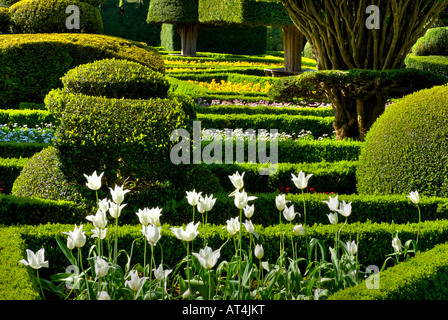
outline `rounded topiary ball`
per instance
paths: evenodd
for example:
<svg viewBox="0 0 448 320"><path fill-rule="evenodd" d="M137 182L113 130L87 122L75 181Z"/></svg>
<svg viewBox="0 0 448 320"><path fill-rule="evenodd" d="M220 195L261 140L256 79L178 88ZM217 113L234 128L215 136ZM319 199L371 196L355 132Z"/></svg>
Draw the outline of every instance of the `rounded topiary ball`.
<svg viewBox="0 0 448 320"><path fill-rule="evenodd" d="M12 190L12 194L17 196L36 197L45 199L74 201L80 204L84 202L84 197L81 195L79 186L73 183L68 182L65 176L61 170L61 163L58 158L58 152L56 148L52 147L48 147L32 156L22 170L20 174L14 182Z"/></svg>
<svg viewBox="0 0 448 320"><path fill-rule="evenodd" d="M385 112L374 124L366 136L365 145L361 151L357 173L357 186L359 194L406 194L415 190L424 195L448 197L448 86L444 85L420 91L406 97L399 102L387 108Z"/></svg>
<svg viewBox="0 0 448 320"><path fill-rule="evenodd" d="M126 60L109 59L105 59L81 65L71 70L61 79L65 89L70 93L94 96L103 96L107 98L146 99L159 97L160 98L166 97L170 86L169 82L165 79L164 75L138 63Z"/></svg>
<svg viewBox="0 0 448 320"><path fill-rule="evenodd" d="M439 28L435 28L429 29L423 37L419 38L412 48L412 53L417 56L428 56L433 55L448 56L448 27L441 27Z"/></svg>

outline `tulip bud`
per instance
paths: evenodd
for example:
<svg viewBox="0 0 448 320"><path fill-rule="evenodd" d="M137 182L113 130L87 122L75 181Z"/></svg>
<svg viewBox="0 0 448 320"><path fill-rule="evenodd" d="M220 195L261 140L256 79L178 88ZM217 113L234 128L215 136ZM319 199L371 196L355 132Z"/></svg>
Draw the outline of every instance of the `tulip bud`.
<svg viewBox="0 0 448 320"><path fill-rule="evenodd" d="M420 200L420 199L418 191L412 191L414 192L410 192L410 194L406 197L410 198L410 199L414 204L418 204Z"/></svg>
<svg viewBox="0 0 448 320"><path fill-rule="evenodd" d="M264 254L264 250L262 246L262 245L257 244L254 249L254 253L257 258L261 260L263 258Z"/></svg>
<svg viewBox="0 0 448 320"><path fill-rule="evenodd" d="M293 233L296 235L304 235L306 231L305 227L304 227L301 225L297 225L293 227Z"/></svg>

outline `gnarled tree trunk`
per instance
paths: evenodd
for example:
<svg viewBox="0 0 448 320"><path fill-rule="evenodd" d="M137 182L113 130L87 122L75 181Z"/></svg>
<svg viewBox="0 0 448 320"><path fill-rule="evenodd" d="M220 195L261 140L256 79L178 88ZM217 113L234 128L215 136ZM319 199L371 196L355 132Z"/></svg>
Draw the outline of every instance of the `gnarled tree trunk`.
<svg viewBox="0 0 448 320"><path fill-rule="evenodd" d="M199 23L193 23L177 23L177 31L181 38L181 56L196 56L197 38L198 31L199 27Z"/></svg>
<svg viewBox="0 0 448 320"><path fill-rule="evenodd" d="M282 27L283 33L284 59L285 68L285 72L290 72L292 73L297 72L301 72L301 54L303 47L303 35L298 29L295 25L286 25Z"/></svg>

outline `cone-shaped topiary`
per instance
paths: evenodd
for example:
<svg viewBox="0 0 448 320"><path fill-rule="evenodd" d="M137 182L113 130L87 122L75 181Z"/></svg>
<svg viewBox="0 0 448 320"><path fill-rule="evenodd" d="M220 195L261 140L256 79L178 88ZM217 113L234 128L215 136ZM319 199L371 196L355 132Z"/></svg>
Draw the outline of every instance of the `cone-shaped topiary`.
<svg viewBox="0 0 448 320"><path fill-rule="evenodd" d="M448 86L444 85L420 91L406 97L401 101L387 108L385 113L378 119L367 134L364 148L361 151L357 173L357 186L359 194L405 194L415 190L424 195L448 197Z"/></svg>

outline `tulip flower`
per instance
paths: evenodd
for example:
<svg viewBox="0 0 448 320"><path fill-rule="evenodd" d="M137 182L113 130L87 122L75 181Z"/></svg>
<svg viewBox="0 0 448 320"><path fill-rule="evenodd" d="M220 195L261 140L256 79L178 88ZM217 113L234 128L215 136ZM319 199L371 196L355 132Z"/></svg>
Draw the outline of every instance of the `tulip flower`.
<svg viewBox="0 0 448 320"><path fill-rule="evenodd" d="M42 267L44 267L49 268L49 264L47 260L46 262L44 257L45 251L45 250L46 249L42 248L35 253L32 251L28 249L26 249L27 255L27 260L23 259L19 261L20 263L25 265L37 270L41 268Z"/></svg>
<svg viewBox="0 0 448 320"><path fill-rule="evenodd" d="M192 222L191 222L185 227L185 231L182 227L178 228L170 228L175 236L179 239L188 242L194 240L194 239L199 233L197 230L200 223L199 221L196 225Z"/></svg>
<svg viewBox="0 0 448 320"><path fill-rule="evenodd" d="M329 201L324 201L322 202L326 203L331 211L335 211L338 210L339 204L338 196L337 196L334 198L329 197Z"/></svg>
<svg viewBox="0 0 448 320"><path fill-rule="evenodd" d="M336 210L337 212L346 217L350 216L352 208L351 205L352 202L351 202L347 204L346 205L345 201L344 199L342 203L340 203L339 209Z"/></svg>
<svg viewBox="0 0 448 320"><path fill-rule="evenodd" d="M213 251L210 247L206 246L204 249L200 249L199 253L192 253L199 261L202 266L207 269L211 269L215 265L217 261L220 256L220 250Z"/></svg>
<svg viewBox="0 0 448 320"><path fill-rule="evenodd" d="M240 229L240 225L239 218L237 217L235 218L231 218L231 219L226 221L227 223L227 230L230 234L231 235L235 235Z"/></svg>
<svg viewBox="0 0 448 320"><path fill-rule="evenodd" d="M347 246L347 251L348 251L350 255L355 255L357 251L357 245L355 241L352 241L350 244L349 240L346 244Z"/></svg>
<svg viewBox="0 0 448 320"><path fill-rule="evenodd" d="M254 205L250 206L248 205L247 204L245 208L243 208L244 213L246 217L246 218L250 219L253 216L254 212Z"/></svg>
<svg viewBox="0 0 448 320"><path fill-rule="evenodd" d="M394 237L392 241L392 246L394 250L396 253L400 253L402 250L402 245L401 241L398 237Z"/></svg>
<svg viewBox="0 0 448 320"><path fill-rule="evenodd" d="M211 196L206 196L205 198L201 196L200 195L199 200L197 204L197 208L200 213L211 211L216 201L216 198L213 198L213 194L209 195Z"/></svg>
<svg viewBox="0 0 448 320"><path fill-rule="evenodd" d="M297 176L296 177L293 173L292 176L292 180L297 188L301 189L301 190L305 189L308 185L308 181L313 174L308 174L310 175L305 176L305 173L301 170Z"/></svg>
<svg viewBox="0 0 448 320"><path fill-rule="evenodd" d="M248 232L252 234L255 234L255 230L253 225L251 221L250 220L246 220L246 222L242 224L245 226L245 227L247 231Z"/></svg>
<svg viewBox="0 0 448 320"><path fill-rule="evenodd" d="M91 237L93 238L97 238L101 240L104 240L106 238L107 234L107 228L102 229L94 228L96 229L91 229L92 234L93 233ZM68 248L71 249L73 248ZM73 246L74 248L74 245Z"/></svg>
<svg viewBox="0 0 448 320"><path fill-rule="evenodd" d="M149 244L155 246L160 239L161 237L161 226L158 227L154 225L151 225L147 226L142 226L142 234L143 232Z"/></svg>
<svg viewBox="0 0 448 320"><path fill-rule="evenodd" d="M238 190L242 189L244 185L243 178L245 173L244 171L242 175L240 175L238 171L236 173L231 176L229 176L230 179L235 188Z"/></svg>
<svg viewBox="0 0 448 320"><path fill-rule="evenodd" d="M71 239L71 242L72 240L74 246L80 248L84 246L86 242L86 239L85 232L82 231L83 225L81 224L79 228L79 230L76 224L75 227L73 231L65 232L63 232L63 234L67 234Z"/></svg>
<svg viewBox="0 0 448 320"><path fill-rule="evenodd" d="M254 253L257 258L261 260L263 258L264 254L264 250L262 246L263 245L257 244L254 249Z"/></svg>
<svg viewBox="0 0 448 320"><path fill-rule="evenodd" d="M141 209L138 210L137 215L141 224L146 226L149 224L159 225L160 223L160 218L162 209L158 207L150 209L147 208Z"/></svg>
<svg viewBox="0 0 448 320"><path fill-rule="evenodd" d="M253 196L248 196L246 192L244 190L241 192L238 191L240 190L236 190L236 191L234 194L234 203L237 208L241 210L245 208L247 205L249 200L250 201L257 199L257 197Z"/></svg>
<svg viewBox="0 0 448 320"><path fill-rule="evenodd" d="M75 245L71 237L67 237L67 246L69 250L73 250L75 247Z"/></svg>
<svg viewBox="0 0 448 320"><path fill-rule="evenodd" d="M290 222L294 219L296 215L299 215L300 218L300 214L298 212L294 212L294 205L292 205L288 208L287 206L284 210L283 213L284 218L288 221Z"/></svg>
<svg viewBox="0 0 448 320"><path fill-rule="evenodd" d="M107 212L109 209L109 200L106 198L98 201L98 206L99 210L101 210L105 212Z"/></svg>
<svg viewBox="0 0 448 320"><path fill-rule="evenodd" d="M126 205L127 204L119 205L121 204L116 204L112 202L110 202L109 210L109 214L114 218L117 219L120 217L122 210Z"/></svg>
<svg viewBox="0 0 448 320"><path fill-rule="evenodd" d="M173 270L163 270L163 266L161 263L157 269L153 269L156 279L160 281L164 281L167 277L172 271Z"/></svg>
<svg viewBox="0 0 448 320"><path fill-rule="evenodd" d="M107 224L106 216L106 212L101 210L102 209L98 209L96 215L90 215L85 218L90 221L91 221L96 228L101 229L105 229Z"/></svg>
<svg viewBox="0 0 448 320"><path fill-rule="evenodd" d="M130 274L131 280L126 280L125 282L125 286L129 287L132 290L136 292L136 291L140 290L144 283L148 278L149 277L144 277L140 278L137 271L135 270L132 271L128 273Z"/></svg>
<svg viewBox="0 0 448 320"><path fill-rule="evenodd" d="M194 188L194 190L192 191L187 191L187 199L188 203L192 206L196 206L198 204L200 197L202 193L203 192L196 193Z"/></svg>
<svg viewBox="0 0 448 320"><path fill-rule="evenodd" d="M84 176L86 177L87 181L86 185L89 189L93 190L97 190L101 188L101 179L104 173L104 172L100 174L100 176L97 175L96 171L94 171L94 172L91 176L87 176L85 173Z"/></svg>
<svg viewBox="0 0 448 320"><path fill-rule="evenodd" d="M101 291L99 294L98 300L111 300L111 298L107 292L105 291Z"/></svg>
<svg viewBox="0 0 448 320"><path fill-rule="evenodd" d="M104 277L107 275L110 267L107 261L99 257L97 257L94 262L95 273L99 278Z"/></svg>
<svg viewBox="0 0 448 320"><path fill-rule="evenodd" d="M290 200L286 200L285 198L285 194L281 194L277 196L276 195L275 202L276 206L279 211L283 211L285 209L286 205L286 203L291 202Z"/></svg>
<svg viewBox="0 0 448 320"><path fill-rule="evenodd" d="M411 191L409 195L406 197L410 198L410 199L414 204L418 204L420 201L420 197L418 191Z"/></svg>
<svg viewBox="0 0 448 320"><path fill-rule="evenodd" d="M306 232L306 228L301 225L297 225L293 227L293 233L296 235L304 235Z"/></svg>
<svg viewBox="0 0 448 320"><path fill-rule="evenodd" d="M327 214L327 216L329 220L332 225L336 225L338 222L338 216L336 212L335 213L331 213Z"/></svg>
<svg viewBox="0 0 448 320"><path fill-rule="evenodd" d="M124 197L126 193L130 192L130 190L123 190L123 186L118 187L116 184L114 189L109 188L111 193L112 198L115 204L120 204L124 201Z"/></svg>

